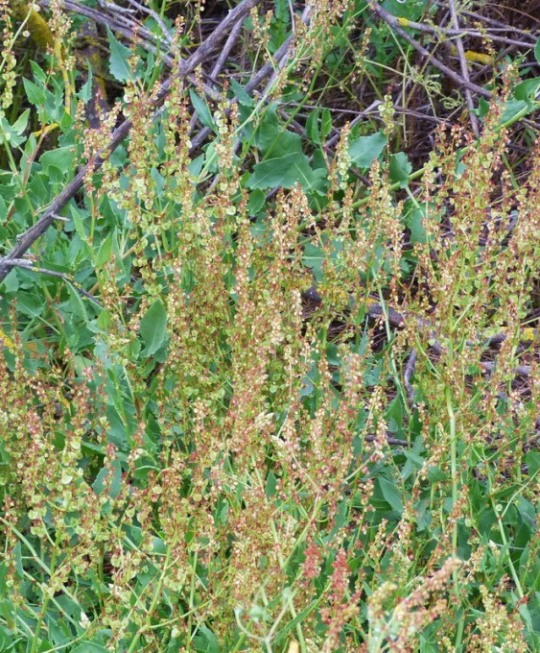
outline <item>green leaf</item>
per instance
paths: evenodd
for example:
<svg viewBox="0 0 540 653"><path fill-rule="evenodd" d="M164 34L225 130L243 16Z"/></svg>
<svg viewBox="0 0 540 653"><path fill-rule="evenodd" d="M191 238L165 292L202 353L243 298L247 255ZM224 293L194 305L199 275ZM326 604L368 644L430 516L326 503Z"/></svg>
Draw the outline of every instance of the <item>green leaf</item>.
<svg viewBox="0 0 540 653"><path fill-rule="evenodd" d="M394 183L399 183L400 187L403 188L407 187L409 181L409 177L412 172L412 166L406 154L400 151L399 153L391 155L389 166L390 180Z"/></svg>
<svg viewBox="0 0 540 653"><path fill-rule="evenodd" d="M271 469L267 476L265 490L265 494L268 499L272 498L276 493L277 483L278 485L277 479L273 471Z"/></svg>
<svg viewBox="0 0 540 653"><path fill-rule="evenodd" d="M538 38L534 48L534 54L537 62L540 64L540 38Z"/></svg>
<svg viewBox="0 0 540 653"><path fill-rule="evenodd" d="M447 475L440 467L436 466L429 466L427 470L427 478L429 483L433 484L447 479Z"/></svg>
<svg viewBox="0 0 540 653"><path fill-rule="evenodd" d="M310 140L317 144L321 144L321 137L319 121L320 117L321 110L317 108L312 110L307 120L306 125L306 131L308 136Z"/></svg>
<svg viewBox="0 0 540 653"><path fill-rule="evenodd" d="M107 26L107 33L110 50L109 70L112 76L119 82L125 82L133 78L133 74L129 63L129 59L132 55L131 50L119 42L111 31Z"/></svg>
<svg viewBox="0 0 540 653"><path fill-rule="evenodd" d="M279 121L276 114L276 107L272 106L265 113L255 135L255 144L261 151L266 158L271 158L278 157L294 153L302 154L301 139L299 135L293 132L286 130Z"/></svg>
<svg viewBox="0 0 540 653"><path fill-rule="evenodd" d="M65 112L61 116L59 123L60 130L67 135L72 130L74 123L74 117Z"/></svg>
<svg viewBox="0 0 540 653"><path fill-rule="evenodd" d="M516 505L519 513L524 523L528 528L532 532L536 530L536 526L537 514L534 505L522 496L517 499Z"/></svg>
<svg viewBox="0 0 540 653"><path fill-rule="evenodd" d="M100 495L108 487L110 497L115 498L119 495L122 479L122 468L118 458L112 461L112 470L104 467L98 472L94 481L92 484L92 488L97 495Z"/></svg>
<svg viewBox="0 0 540 653"><path fill-rule="evenodd" d="M239 104L246 107L250 108L254 106L254 100L247 92L243 86L242 86L233 78L231 81L231 87L236 98Z"/></svg>
<svg viewBox="0 0 540 653"><path fill-rule="evenodd" d="M332 129L332 115L330 110L326 108L322 110L321 125L321 136L324 140L329 135Z"/></svg>
<svg viewBox="0 0 540 653"><path fill-rule="evenodd" d="M86 81L80 89L77 95L85 104L89 102L92 96L93 76L92 69L88 67L88 76Z"/></svg>
<svg viewBox="0 0 540 653"><path fill-rule="evenodd" d="M386 502L390 505L392 509L401 514L403 511L403 504L400 492L398 490L395 484L380 476L378 483L382 494Z"/></svg>
<svg viewBox="0 0 540 653"><path fill-rule="evenodd" d="M17 307L19 311L33 318L40 316L44 312L45 308L43 301L40 301L36 294L21 293L17 299ZM12 271L18 275L23 271Z"/></svg>
<svg viewBox="0 0 540 653"><path fill-rule="evenodd" d="M317 108L312 111L309 116L306 125L306 129L309 139L317 144L322 144L331 131L332 127L332 119L331 112L326 108L322 110Z"/></svg>
<svg viewBox="0 0 540 653"><path fill-rule="evenodd" d="M30 114L30 110L26 109L19 117L16 121L11 127L16 134L20 136L25 130L27 126Z"/></svg>
<svg viewBox="0 0 540 653"><path fill-rule="evenodd" d="M213 130L213 131L217 131L215 123L211 112L206 101L197 95L193 89L190 89L189 92L192 103L195 110L201 122L204 126L209 128Z"/></svg>
<svg viewBox="0 0 540 653"><path fill-rule="evenodd" d="M425 212L419 207L415 206L411 201L405 204L406 211L405 216L405 223L410 231L411 242L414 244L419 243L425 243L427 237L425 225Z"/></svg>
<svg viewBox="0 0 540 653"><path fill-rule="evenodd" d="M525 80L517 85L514 90L513 95L515 99L520 100L529 101L533 101L538 93L540 89L540 77L536 77L534 78Z"/></svg>
<svg viewBox="0 0 540 653"><path fill-rule="evenodd" d="M87 241L87 236L85 227L84 216L80 211L78 207L73 204L70 205L71 216L75 230L80 240L86 243Z"/></svg>
<svg viewBox="0 0 540 653"><path fill-rule="evenodd" d="M27 96L30 103L34 106L39 107L45 104L46 98L46 90L44 86L40 86L31 81L27 79L23 78L23 85Z"/></svg>
<svg viewBox="0 0 540 653"><path fill-rule="evenodd" d="M18 147L24 143L27 139L23 134L27 126L30 110L26 109L12 126L6 119L0 117L0 132L9 145L13 147Z"/></svg>
<svg viewBox="0 0 540 653"><path fill-rule="evenodd" d="M34 78L38 83L38 85L45 87L47 84L48 74L40 67L38 63L34 61L30 61L30 65Z"/></svg>
<svg viewBox="0 0 540 653"><path fill-rule="evenodd" d="M4 199L0 193L0 221L2 221L6 219L8 212L8 208L6 203Z"/></svg>
<svg viewBox="0 0 540 653"><path fill-rule="evenodd" d="M250 194L247 207L249 215L253 216L257 215L264 205L266 200L266 196L264 192L260 190L256 189Z"/></svg>
<svg viewBox="0 0 540 653"><path fill-rule="evenodd" d="M310 243L307 243L304 248L303 264L307 267L312 269L314 276L317 281L321 281L323 274L322 270L325 257L323 250L319 247L317 247Z"/></svg>
<svg viewBox="0 0 540 653"><path fill-rule="evenodd" d="M198 628L197 635L194 636L193 640L194 650L198 653L220 653L221 649L219 642L214 633L207 627L203 625Z"/></svg>
<svg viewBox="0 0 540 653"><path fill-rule="evenodd" d="M88 320L88 317L85 305L82 299L80 294L69 284L67 287L70 296L69 303L69 308L70 306L72 316L77 319L84 323Z"/></svg>
<svg viewBox="0 0 540 653"><path fill-rule="evenodd" d="M273 158L293 153L302 154L302 150L301 139L299 135L287 130L281 130L270 138L263 140L263 147L260 148L266 158Z"/></svg>
<svg viewBox="0 0 540 653"><path fill-rule="evenodd" d="M269 159L256 165L252 174L249 179L247 186L253 189L284 188L291 188L298 184L300 184L304 190L312 188L317 176L311 168L307 157L303 153L293 152L286 155Z"/></svg>
<svg viewBox="0 0 540 653"><path fill-rule="evenodd" d="M426 4L425 0L416 1L398 0L384 0L384 3L381 3L386 11L397 17L401 17L413 21L418 21L424 13Z"/></svg>
<svg viewBox="0 0 540 653"><path fill-rule="evenodd" d="M158 351L164 342L166 336L167 316L167 312L161 300L156 300L147 311L141 321L140 328L141 337L145 347L143 354L148 357Z"/></svg>
<svg viewBox="0 0 540 653"><path fill-rule="evenodd" d="M352 141L349 146L349 153L354 164L360 168L369 169L375 160L382 152L387 142L387 138L382 132L378 132L372 135L360 137Z"/></svg>
<svg viewBox="0 0 540 653"><path fill-rule="evenodd" d="M53 166L59 169L64 175L69 172L73 171L74 165L75 150L74 146L66 146L51 150L43 154L40 158L40 162L43 166L46 173L49 167Z"/></svg>
<svg viewBox="0 0 540 653"><path fill-rule="evenodd" d="M536 451L531 451L526 454L525 459L528 468L529 474L531 478L537 475L540 471L540 452Z"/></svg>
<svg viewBox="0 0 540 653"><path fill-rule="evenodd" d="M110 260L112 250L114 234L114 230L109 233L109 234L102 243L96 255L95 261L96 267L101 267Z"/></svg>
<svg viewBox="0 0 540 653"><path fill-rule="evenodd" d="M106 653L107 649L101 645L87 640L83 640L77 645L75 649L72 650L72 653Z"/></svg>

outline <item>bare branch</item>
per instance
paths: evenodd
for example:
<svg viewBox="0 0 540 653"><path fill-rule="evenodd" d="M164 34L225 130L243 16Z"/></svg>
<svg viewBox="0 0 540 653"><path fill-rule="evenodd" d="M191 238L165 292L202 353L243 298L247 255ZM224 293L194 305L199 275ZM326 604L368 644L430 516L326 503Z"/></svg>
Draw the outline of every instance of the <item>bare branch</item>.
<svg viewBox="0 0 540 653"><path fill-rule="evenodd" d="M511 29L521 34L530 41L521 41L497 35L496 30L491 29L480 30L472 28L443 28L424 23L407 20L405 25L409 28L423 33L436 35L443 39L454 36L461 37L467 36L482 39L488 38L495 42L506 44L528 49L533 48L536 42L534 36L523 31ZM382 9L381 15L387 15L388 19L384 18L385 22L394 26L398 26L403 25L397 17ZM503 24L464 10L463 13L482 20L495 23L499 25ZM504 31L508 31L508 26L505 26Z"/></svg>
<svg viewBox="0 0 540 653"><path fill-rule="evenodd" d="M407 392L407 396L410 406L413 406L415 402L415 390L411 382L412 377L414 373L417 359L417 353L413 350L410 354L408 358L407 362L405 366L404 377L404 385Z"/></svg>
<svg viewBox="0 0 540 653"><path fill-rule="evenodd" d="M467 63L461 35L456 39L456 47L460 63L461 70L464 80L468 83L470 83ZM473 132L478 138L479 132L479 128L477 118L474 112L474 103L470 89L466 87L465 90L465 95L469 112L469 116ZM454 0L449 0L450 11L453 23L456 29L459 29L459 20Z"/></svg>
<svg viewBox="0 0 540 653"><path fill-rule="evenodd" d="M91 301L101 309L103 308L102 304L89 292L80 286L67 274L45 268L34 266L33 262L24 258L10 258L6 259L0 259L0 264L4 264L10 268L17 267L37 273L39 273L59 278L71 285L76 291Z"/></svg>
<svg viewBox="0 0 540 653"><path fill-rule="evenodd" d="M386 441L388 445L394 446L409 447L410 443L406 440L398 439L389 434L392 432L387 431L386 437ZM376 436L370 434L363 437L364 441L371 443L376 441Z"/></svg>
<svg viewBox="0 0 540 653"><path fill-rule="evenodd" d="M398 19L384 9L375 1L371 0L369 7L397 33L409 43L414 49L427 58L432 65L440 70L456 83L458 86L466 88L486 98L491 98L492 94L484 88L464 79L463 77L434 57L432 53L421 45L403 29L399 25Z"/></svg>

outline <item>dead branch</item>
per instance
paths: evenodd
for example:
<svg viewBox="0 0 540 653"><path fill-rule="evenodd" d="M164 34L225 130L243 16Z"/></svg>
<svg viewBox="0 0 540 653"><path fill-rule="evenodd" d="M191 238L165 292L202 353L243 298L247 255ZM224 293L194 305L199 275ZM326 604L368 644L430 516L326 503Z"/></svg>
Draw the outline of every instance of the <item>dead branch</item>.
<svg viewBox="0 0 540 653"><path fill-rule="evenodd" d="M474 103L470 89L467 86L464 91L469 112L469 118L471 123L471 127L476 137L479 137L479 129L477 117L474 113ZM467 83L470 83L468 68L461 35L456 38L456 47L460 64L462 76ZM459 20L454 0L449 0L450 11L453 23L456 29L459 29Z"/></svg>
<svg viewBox="0 0 540 653"><path fill-rule="evenodd" d="M422 55L427 58L432 65L437 68L451 79L460 87L462 87L486 98L491 98L492 94L485 89L465 79L460 75L437 59L430 51L425 48L399 26L399 20L394 16L385 10L376 2L371 0L368 7L383 20L398 34L403 38L416 50Z"/></svg>

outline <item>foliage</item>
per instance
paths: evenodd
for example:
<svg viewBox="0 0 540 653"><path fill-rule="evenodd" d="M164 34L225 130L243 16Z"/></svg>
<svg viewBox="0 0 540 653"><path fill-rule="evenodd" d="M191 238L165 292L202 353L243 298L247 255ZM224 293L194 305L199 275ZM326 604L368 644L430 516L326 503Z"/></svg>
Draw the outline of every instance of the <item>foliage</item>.
<svg viewBox="0 0 540 653"><path fill-rule="evenodd" d="M411 53L387 23L376 22L365 2L314 2L309 24L291 24L290 3L278 0L249 14L249 35L240 33L234 75L213 85L201 74L173 77L162 111L153 106L159 76L170 64L148 45L165 26L174 37L167 55L176 62L184 48L196 48L204 18L199 3L190 3L182 20L174 2L147 2L139 41L129 45L115 29L103 29L107 66L94 72L75 64L82 20L51 1L48 21L54 45L26 57L20 16L0 1L3 28L0 199L0 236L5 256L84 164L109 144L111 132L123 118L132 121L130 134L98 170L90 165L81 188L23 262L13 263L0 296L4 358L0 374L0 523L0 651L162 651L535 651L540 646L538 394L538 287L540 252L540 149L533 141L536 124L519 122L538 108L534 63L510 65L490 81L493 98L476 102L479 134L443 106L454 95L408 69ZM422 87L452 128L433 131L428 155L410 146L407 122L398 120L386 86L400 77ZM361 75L378 101L376 113L353 125L334 107L355 92ZM265 52L275 55L292 34L294 46L261 97L249 85ZM434 10L430 2L383 3L406 26ZM106 78L103 116L94 129L85 111L98 92L94 77Z"/></svg>

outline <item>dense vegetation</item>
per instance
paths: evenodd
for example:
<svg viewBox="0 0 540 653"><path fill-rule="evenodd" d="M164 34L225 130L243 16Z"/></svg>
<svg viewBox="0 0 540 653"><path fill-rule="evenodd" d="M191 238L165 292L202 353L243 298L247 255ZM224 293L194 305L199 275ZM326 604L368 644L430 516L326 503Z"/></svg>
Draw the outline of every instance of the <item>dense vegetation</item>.
<svg viewBox="0 0 540 653"><path fill-rule="evenodd" d="M540 649L540 541L537 534L540 479L540 155L539 132L540 51L538 2L503 3L421 0L242 0L44 0L37 2L0 0L0 244L0 344L0 651L92 653L103 651L287 652L536 651Z"/></svg>

